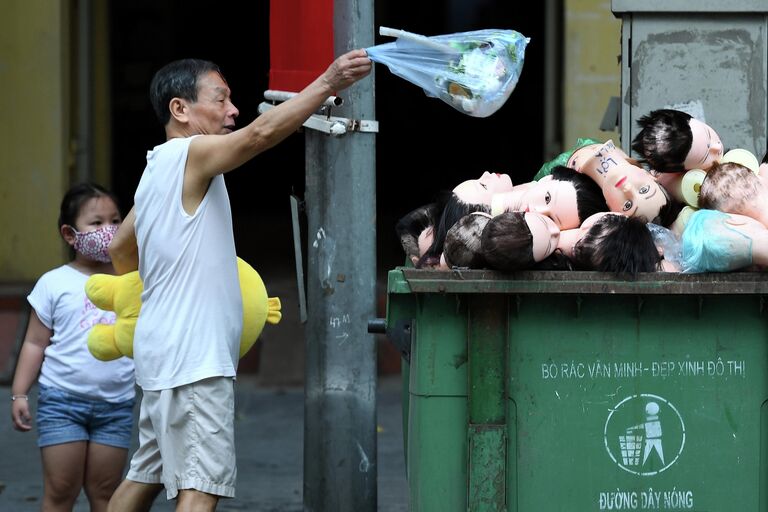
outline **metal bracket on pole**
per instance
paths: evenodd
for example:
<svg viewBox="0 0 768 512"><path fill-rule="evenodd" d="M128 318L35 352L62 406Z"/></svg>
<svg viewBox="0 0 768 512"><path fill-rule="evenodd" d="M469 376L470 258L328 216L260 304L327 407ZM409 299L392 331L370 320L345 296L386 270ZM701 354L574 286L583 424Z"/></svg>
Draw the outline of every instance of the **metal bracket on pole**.
<svg viewBox="0 0 768 512"><path fill-rule="evenodd" d="M324 103L319 114L314 114L307 119L303 124L304 127L312 129L338 137L344 135L348 132L378 133L378 121L349 119L341 117L331 116L330 111L333 106L340 106L344 103L340 97L330 96ZM272 90L267 90L264 94L265 98L273 103L264 102L260 103L258 109L260 115L275 107L275 102L288 100L298 93Z"/></svg>

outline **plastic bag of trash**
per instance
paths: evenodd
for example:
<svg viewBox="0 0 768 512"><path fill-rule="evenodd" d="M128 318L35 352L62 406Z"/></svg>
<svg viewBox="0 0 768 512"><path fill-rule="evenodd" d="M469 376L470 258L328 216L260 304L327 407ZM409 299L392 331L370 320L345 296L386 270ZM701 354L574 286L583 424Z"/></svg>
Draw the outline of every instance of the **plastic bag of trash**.
<svg viewBox="0 0 768 512"><path fill-rule="evenodd" d="M439 98L461 112L474 117L486 117L497 111L506 101L514 89L522 72L525 49L530 39L513 30L490 29L428 37L381 26L379 34L397 37L395 42L374 46L366 49L370 60L387 65L392 73L421 87L428 96Z"/></svg>

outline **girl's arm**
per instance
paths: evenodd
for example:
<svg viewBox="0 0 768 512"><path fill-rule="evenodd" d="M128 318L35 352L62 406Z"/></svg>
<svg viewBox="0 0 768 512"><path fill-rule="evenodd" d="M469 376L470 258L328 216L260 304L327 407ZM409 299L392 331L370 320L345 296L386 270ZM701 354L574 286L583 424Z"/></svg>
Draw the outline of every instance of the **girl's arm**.
<svg viewBox="0 0 768 512"><path fill-rule="evenodd" d="M17 397L12 403L12 421L15 429L24 432L30 430L32 417L30 411L27 396L30 388L38 375L43 361L45 348L50 344L50 339L53 333L41 322L33 308L31 312L28 326L17 364L12 387L12 395Z"/></svg>

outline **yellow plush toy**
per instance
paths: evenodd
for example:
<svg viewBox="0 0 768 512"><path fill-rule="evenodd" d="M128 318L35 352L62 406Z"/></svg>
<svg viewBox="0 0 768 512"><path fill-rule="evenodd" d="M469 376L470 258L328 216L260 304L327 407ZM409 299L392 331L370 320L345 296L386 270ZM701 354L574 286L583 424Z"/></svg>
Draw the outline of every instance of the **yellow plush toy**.
<svg viewBox="0 0 768 512"><path fill-rule="evenodd" d="M141 307L141 294L143 290L143 284L139 277L138 271L122 275L94 274L86 281L86 294L93 304L101 309L116 312L116 321L114 325L98 324L92 327L88 337L88 348L97 359L105 361L113 360L123 356L133 357L133 340L136 323ZM237 257L238 270L243 304L243 328L240 344L240 358L253 346L266 323L277 324L281 318L281 304L278 297L269 298L264 283L257 272L248 263Z"/></svg>

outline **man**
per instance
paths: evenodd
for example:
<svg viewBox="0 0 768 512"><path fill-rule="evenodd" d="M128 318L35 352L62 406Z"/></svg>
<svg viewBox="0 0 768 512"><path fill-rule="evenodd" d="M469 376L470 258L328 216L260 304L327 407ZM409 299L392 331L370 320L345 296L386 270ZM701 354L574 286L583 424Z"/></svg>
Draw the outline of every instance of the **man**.
<svg viewBox="0 0 768 512"><path fill-rule="evenodd" d="M136 327L134 347L137 381L143 391L139 428L140 446L132 459L130 471L110 501L110 511L147 510L164 485L169 499L177 498L177 510L215 510L219 497L233 497L236 474L234 438L234 378L237 364L242 311L229 200L222 176L292 134L330 96L369 74L372 65L364 50L354 50L336 59L327 70L296 96L264 114L242 129L235 130L235 120L239 113L230 98L230 88L215 64L192 59L171 62L155 74L150 89L153 107L165 129L167 141L147 153L147 164L135 195L135 204L109 248L118 274L138 269L144 283L141 314Z"/></svg>

